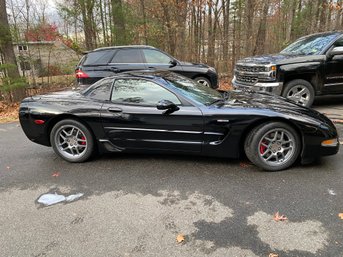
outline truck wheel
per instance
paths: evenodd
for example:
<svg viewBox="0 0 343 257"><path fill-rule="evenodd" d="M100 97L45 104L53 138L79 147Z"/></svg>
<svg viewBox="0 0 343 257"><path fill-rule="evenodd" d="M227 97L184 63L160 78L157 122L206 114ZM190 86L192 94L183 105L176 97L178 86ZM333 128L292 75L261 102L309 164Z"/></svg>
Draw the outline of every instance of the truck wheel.
<svg viewBox="0 0 343 257"><path fill-rule="evenodd" d="M211 88L212 87L211 83L207 78L203 77L196 77L194 80L198 83Z"/></svg>
<svg viewBox="0 0 343 257"><path fill-rule="evenodd" d="M282 96L299 104L304 106L309 107L311 106L314 100L315 94L313 87L308 81L300 79L296 79L291 81L287 83L283 91Z"/></svg>

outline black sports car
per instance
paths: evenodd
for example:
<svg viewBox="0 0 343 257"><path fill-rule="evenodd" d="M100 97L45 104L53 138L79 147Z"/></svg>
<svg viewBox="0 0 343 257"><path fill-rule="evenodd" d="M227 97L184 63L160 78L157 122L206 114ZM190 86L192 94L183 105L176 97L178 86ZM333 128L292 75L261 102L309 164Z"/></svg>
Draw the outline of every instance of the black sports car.
<svg viewBox="0 0 343 257"><path fill-rule="evenodd" d="M136 73L130 72L102 79L85 90L78 92L69 91L30 97L23 100L19 112L20 122L25 133L30 140L43 145L52 146L57 155L70 162L83 162L90 158L94 152L139 152L180 153L231 158L239 158L244 153L256 165L266 170L273 171L285 169L292 165L297 159L308 162L321 156L337 154L339 147L339 143L336 128L327 117L313 110L298 105L280 97L261 93L232 91L222 95L217 91L199 84L178 74L168 72Z"/></svg>

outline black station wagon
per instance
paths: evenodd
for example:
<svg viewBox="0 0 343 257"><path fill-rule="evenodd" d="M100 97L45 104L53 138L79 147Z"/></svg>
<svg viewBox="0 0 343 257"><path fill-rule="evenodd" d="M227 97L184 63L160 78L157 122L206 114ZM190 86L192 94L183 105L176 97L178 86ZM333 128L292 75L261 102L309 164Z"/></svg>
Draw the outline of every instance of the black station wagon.
<svg viewBox="0 0 343 257"><path fill-rule="evenodd" d="M140 45L136 46L118 46L99 48L92 51L83 56L76 68L75 72L78 83L82 85L89 85L105 77L112 76L119 72L143 70L168 70L182 75L192 79L206 86L216 89L218 86L218 77L215 69L207 65L203 64L192 63L179 61L159 49L149 46Z"/></svg>

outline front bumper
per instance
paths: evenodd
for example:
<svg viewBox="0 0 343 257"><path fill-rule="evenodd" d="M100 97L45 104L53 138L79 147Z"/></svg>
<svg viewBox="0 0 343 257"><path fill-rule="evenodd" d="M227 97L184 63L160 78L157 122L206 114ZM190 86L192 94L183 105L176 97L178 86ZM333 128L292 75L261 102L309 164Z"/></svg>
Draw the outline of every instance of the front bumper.
<svg viewBox="0 0 343 257"><path fill-rule="evenodd" d="M235 76L232 81L233 86L235 89L242 90L247 90L259 92L268 92L277 95L281 95L283 86L283 83L281 82L258 82L253 85L249 85L243 84L237 81Z"/></svg>
<svg viewBox="0 0 343 257"><path fill-rule="evenodd" d="M218 76L216 72L209 71L206 75L207 75L211 83L211 88L216 89L219 87L218 82Z"/></svg>

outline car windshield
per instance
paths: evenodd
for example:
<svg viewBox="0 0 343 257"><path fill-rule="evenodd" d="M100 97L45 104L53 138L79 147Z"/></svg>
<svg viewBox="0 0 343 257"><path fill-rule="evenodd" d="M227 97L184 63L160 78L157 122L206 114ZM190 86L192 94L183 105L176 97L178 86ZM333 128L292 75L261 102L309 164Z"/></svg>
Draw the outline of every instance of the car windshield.
<svg viewBox="0 0 343 257"><path fill-rule="evenodd" d="M321 53L337 36L337 34L330 34L328 35L316 35L303 38L301 38L295 42L290 45L280 52L281 54L296 55L316 55Z"/></svg>
<svg viewBox="0 0 343 257"><path fill-rule="evenodd" d="M223 99L222 95L217 91L213 89L198 83L192 80L175 74L172 74L164 77L165 80L175 89L188 98L190 98L198 103L206 105L209 105L218 101L219 100Z"/></svg>

